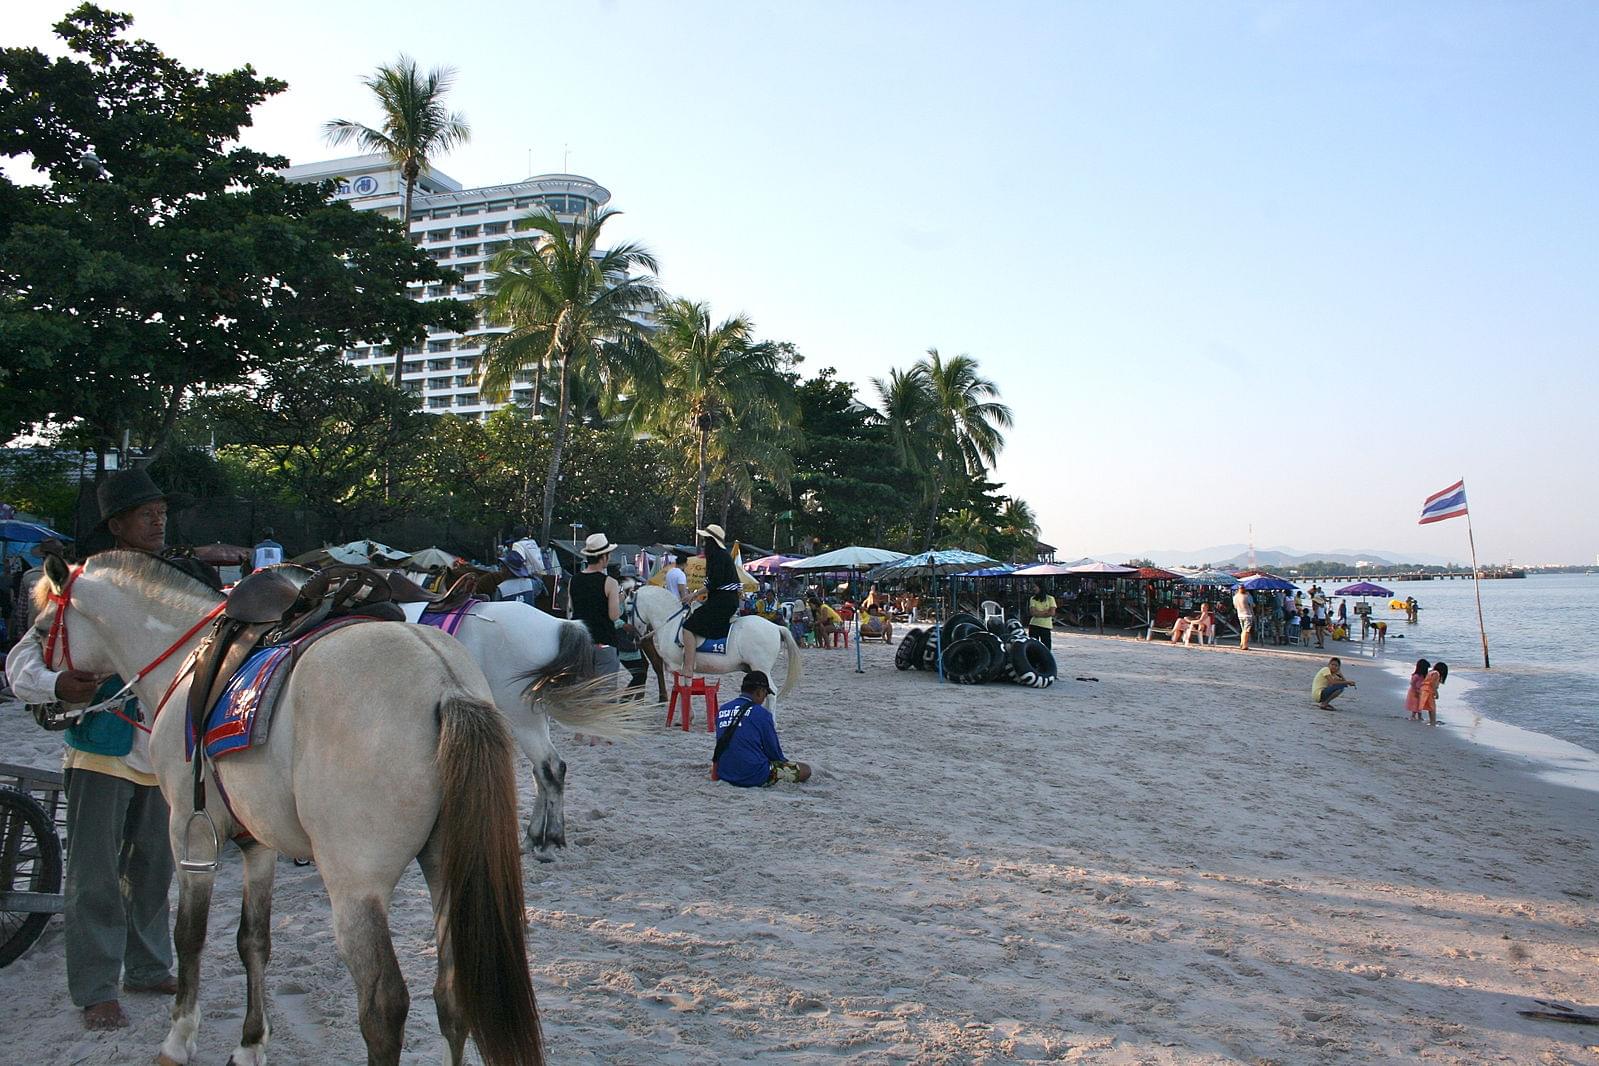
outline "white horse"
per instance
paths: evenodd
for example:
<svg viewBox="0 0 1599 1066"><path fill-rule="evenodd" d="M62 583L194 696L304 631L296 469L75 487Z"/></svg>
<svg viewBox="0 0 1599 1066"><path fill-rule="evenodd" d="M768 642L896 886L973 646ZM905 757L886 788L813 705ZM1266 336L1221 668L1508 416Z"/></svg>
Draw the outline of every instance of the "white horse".
<svg viewBox="0 0 1599 1066"><path fill-rule="evenodd" d="M802 677L802 665L797 642L789 630L757 616L735 616L730 629L725 653L697 652L696 670L708 674L721 674L759 669L771 677L776 671L780 653L787 648L787 673L779 698L786 698ZM643 638L653 639L655 649L667 666L680 671L683 663L683 639L701 639L681 628L690 611L682 608L673 592L661 587L645 585L630 594L626 610L628 619L633 622Z"/></svg>
<svg viewBox="0 0 1599 1066"><path fill-rule="evenodd" d="M454 633L482 669L489 682L494 701L505 716L519 745L535 769L538 789L524 835L535 857L547 861L546 848L564 846L564 780L567 767L555 748L549 729L550 717L572 730L609 739L626 739L640 732L645 724L636 709L619 703L612 692L595 692L566 684L593 677L594 646L588 629L580 622L559 619L529 604L516 601L476 602ZM408 620L416 621L426 603L402 604Z"/></svg>
<svg viewBox="0 0 1599 1066"><path fill-rule="evenodd" d="M264 974L270 947L270 905L276 852L315 860L330 897L337 945L354 979L369 1065L399 1063L409 999L390 938L387 911L396 883L413 858L419 862L431 894L438 942L437 1013L449 1064L460 1063L469 1033L486 1064L537 1066L543 1059L537 1011L528 970L512 746L484 676L459 643L425 627L373 621L337 630L308 647L284 685L266 742L208 766L207 812L223 835L243 840L244 888L238 943L248 983L241 1043L228 1061L235 1066L261 1066L269 1039ZM187 680L178 677L186 655L220 607L218 594L155 557L131 551L97 555L75 576L55 556L46 560L46 584L54 600L39 624L57 626L66 658L79 669L128 677L154 727L149 743L160 786L171 809L170 834L174 855L187 856L191 843L192 767L185 755ZM175 939L179 981L170 1028L157 1061L168 1066L193 1062L199 1025L198 990L214 871L180 863Z"/></svg>

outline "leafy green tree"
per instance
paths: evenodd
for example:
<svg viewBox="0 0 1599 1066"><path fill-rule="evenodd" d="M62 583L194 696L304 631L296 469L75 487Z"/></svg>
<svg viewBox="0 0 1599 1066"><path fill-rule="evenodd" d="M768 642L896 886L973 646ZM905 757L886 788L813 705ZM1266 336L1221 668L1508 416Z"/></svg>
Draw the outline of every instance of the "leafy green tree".
<svg viewBox="0 0 1599 1066"><path fill-rule="evenodd" d="M970 509L964 508L957 511L943 522L943 528L950 546L981 554L988 554L992 548L990 542L994 531L987 519Z"/></svg>
<svg viewBox="0 0 1599 1066"><path fill-rule="evenodd" d="M1017 497L1009 497L999 513L998 536L990 543L996 553L1013 561L1032 560L1040 529L1035 513L1027 502Z"/></svg>
<svg viewBox="0 0 1599 1066"><path fill-rule="evenodd" d="M454 79L455 70L445 67L436 67L424 75L413 58L402 54L391 64L380 65L374 73L361 79L378 102L381 119L377 128L345 119L330 120L322 127L329 143L336 146L352 142L365 152L384 155L400 170L404 185L401 225L409 235L415 186L422 171L431 167L432 159L469 140L471 131L462 113L448 111L443 100ZM401 381L403 351L397 345L392 380L397 386Z"/></svg>
<svg viewBox="0 0 1599 1066"><path fill-rule="evenodd" d="M71 54L57 59L29 47L0 50L0 153L44 180L20 185L0 176L0 376L0 440L40 423L55 427L64 444L92 447L101 455L126 433L157 455L165 448L187 399L207 388L234 383L283 360L366 340L404 345L424 337L428 321L464 326L470 310L417 305L406 292L406 284L454 278L411 244L392 221L330 201L331 187L287 183L275 172L288 161L242 148L236 139L257 105L286 86L247 67L219 75L184 67L150 43L125 37L130 18L84 4L55 27Z"/></svg>
<svg viewBox="0 0 1599 1066"><path fill-rule="evenodd" d="M1001 431L1014 423L1010 408L998 401L999 391L993 382L979 375L977 361L966 354L944 360L936 348L930 348L926 357L904 372L876 384L888 410L891 436L907 465L913 451L922 456L929 477L928 508L922 550L932 548L944 502L944 495L952 480L979 476L994 463L1005 440Z"/></svg>
<svg viewBox="0 0 1599 1066"><path fill-rule="evenodd" d="M657 391L657 360L645 337L644 314L659 299L653 276L658 267L652 254L640 244L625 243L606 250L598 248L603 227L618 212L602 211L567 230L552 212L536 213L519 223L519 228L535 232L535 239L517 239L492 259L489 269L497 276L497 289L482 301L487 319L510 327L490 341L481 360L480 392L489 401L506 399L517 376L533 366L551 365L557 373L556 414L542 502L540 539L549 540L572 410L573 378L586 363L599 378L647 392Z"/></svg>
<svg viewBox="0 0 1599 1066"><path fill-rule="evenodd" d="M736 432L745 418L762 419L776 432L795 415L791 381L783 374L785 353L781 345L754 340L752 322L740 314L713 325L708 304L679 298L666 303L658 313L652 341L663 362L661 387L668 402L638 405L642 423L670 437L688 430L696 448L694 528L704 527L706 491L713 459L712 440L719 431Z"/></svg>

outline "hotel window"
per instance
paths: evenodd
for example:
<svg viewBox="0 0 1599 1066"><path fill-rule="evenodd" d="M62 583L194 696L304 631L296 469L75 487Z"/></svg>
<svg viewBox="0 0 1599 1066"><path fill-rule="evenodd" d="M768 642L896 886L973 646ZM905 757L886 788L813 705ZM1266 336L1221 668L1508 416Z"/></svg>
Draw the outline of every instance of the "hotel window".
<svg viewBox="0 0 1599 1066"><path fill-rule="evenodd" d="M440 208L432 211L430 216L434 219L443 219L453 217L454 211L448 208ZM426 214L418 213L418 217L426 217Z"/></svg>
<svg viewBox="0 0 1599 1066"><path fill-rule="evenodd" d="M477 244L466 244L455 246L455 253L457 257L470 257L478 254L480 246Z"/></svg>
<svg viewBox="0 0 1599 1066"><path fill-rule="evenodd" d="M472 207L462 207L459 211L459 215L463 216L473 216L478 214L480 209L474 206Z"/></svg>
<svg viewBox="0 0 1599 1066"><path fill-rule="evenodd" d="M438 298L445 295L445 287L441 285L433 285L428 287L426 294L428 298Z"/></svg>
<svg viewBox="0 0 1599 1066"><path fill-rule="evenodd" d="M434 243L445 241L450 239L452 230L446 228L428 231L427 237L429 242Z"/></svg>
<svg viewBox="0 0 1599 1066"><path fill-rule="evenodd" d="M431 353L444 352L450 351L453 343L447 339L445 340L437 340L428 342L427 350Z"/></svg>
<svg viewBox="0 0 1599 1066"><path fill-rule="evenodd" d="M513 201L509 200L495 200L486 205L485 212L495 212L507 210L513 208Z"/></svg>
<svg viewBox="0 0 1599 1066"><path fill-rule="evenodd" d="M498 222L485 224L482 228L484 236L503 234L507 232L509 223L505 222Z"/></svg>
<svg viewBox="0 0 1599 1066"><path fill-rule="evenodd" d="M457 227L456 234L457 239L473 238L478 236L480 231L480 226L469 226Z"/></svg>

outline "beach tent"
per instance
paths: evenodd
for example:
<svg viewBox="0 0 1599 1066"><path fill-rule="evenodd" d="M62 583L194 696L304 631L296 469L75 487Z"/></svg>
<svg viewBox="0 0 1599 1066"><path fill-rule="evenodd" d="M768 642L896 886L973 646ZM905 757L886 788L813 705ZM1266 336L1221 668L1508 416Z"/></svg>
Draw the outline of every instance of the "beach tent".
<svg viewBox="0 0 1599 1066"><path fill-rule="evenodd" d="M1341 596L1355 596L1359 597L1376 596L1392 597L1392 591L1379 585L1369 582L1360 582L1335 590L1334 595Z"/></svg>
<svg viewBox="0 0 1599 1066"><path fill-rule="evenodd" d="M12 519L0 521L0 541L19 543L36 543L48 539L54 539L66 542L74 539L39 523Z"/></svg>

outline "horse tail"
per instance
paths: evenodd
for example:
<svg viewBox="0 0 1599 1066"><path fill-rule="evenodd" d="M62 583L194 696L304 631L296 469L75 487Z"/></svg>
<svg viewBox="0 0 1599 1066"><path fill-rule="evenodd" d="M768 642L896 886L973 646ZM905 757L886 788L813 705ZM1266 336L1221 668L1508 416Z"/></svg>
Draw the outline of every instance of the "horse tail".
<svg viewBox="0 0 1599 1066"><path fill-rule="evenodd" d="M654 726L656 715L636 702L620 702L617 696L615 675L607 677L597 677L575 684L533 683L523 693L536 712L542 711L568 729L610 740L629 740Z"/></svg>
<svg viewBox="0 0 1599 1066"><path fill-rule="evenodd" d="M457 990L464 1021L486 1066L543 1066L542 1034L527 959L523 884L517 818L517 795L510 739L501 713L492 704L460 696L449 696L439 707L440 732L437 754L442 800L438 829L442 832L443 908L440 926L454 959Z"/></svg>
<svg viewBox="0 0 1599 1066"><path fill-rule="evenodd" d="M788 626L779 625L782 641L787 651L787 673L782 689L778 695L780 699L786 699L802 678L802 662L799 645Z"/></svg>

